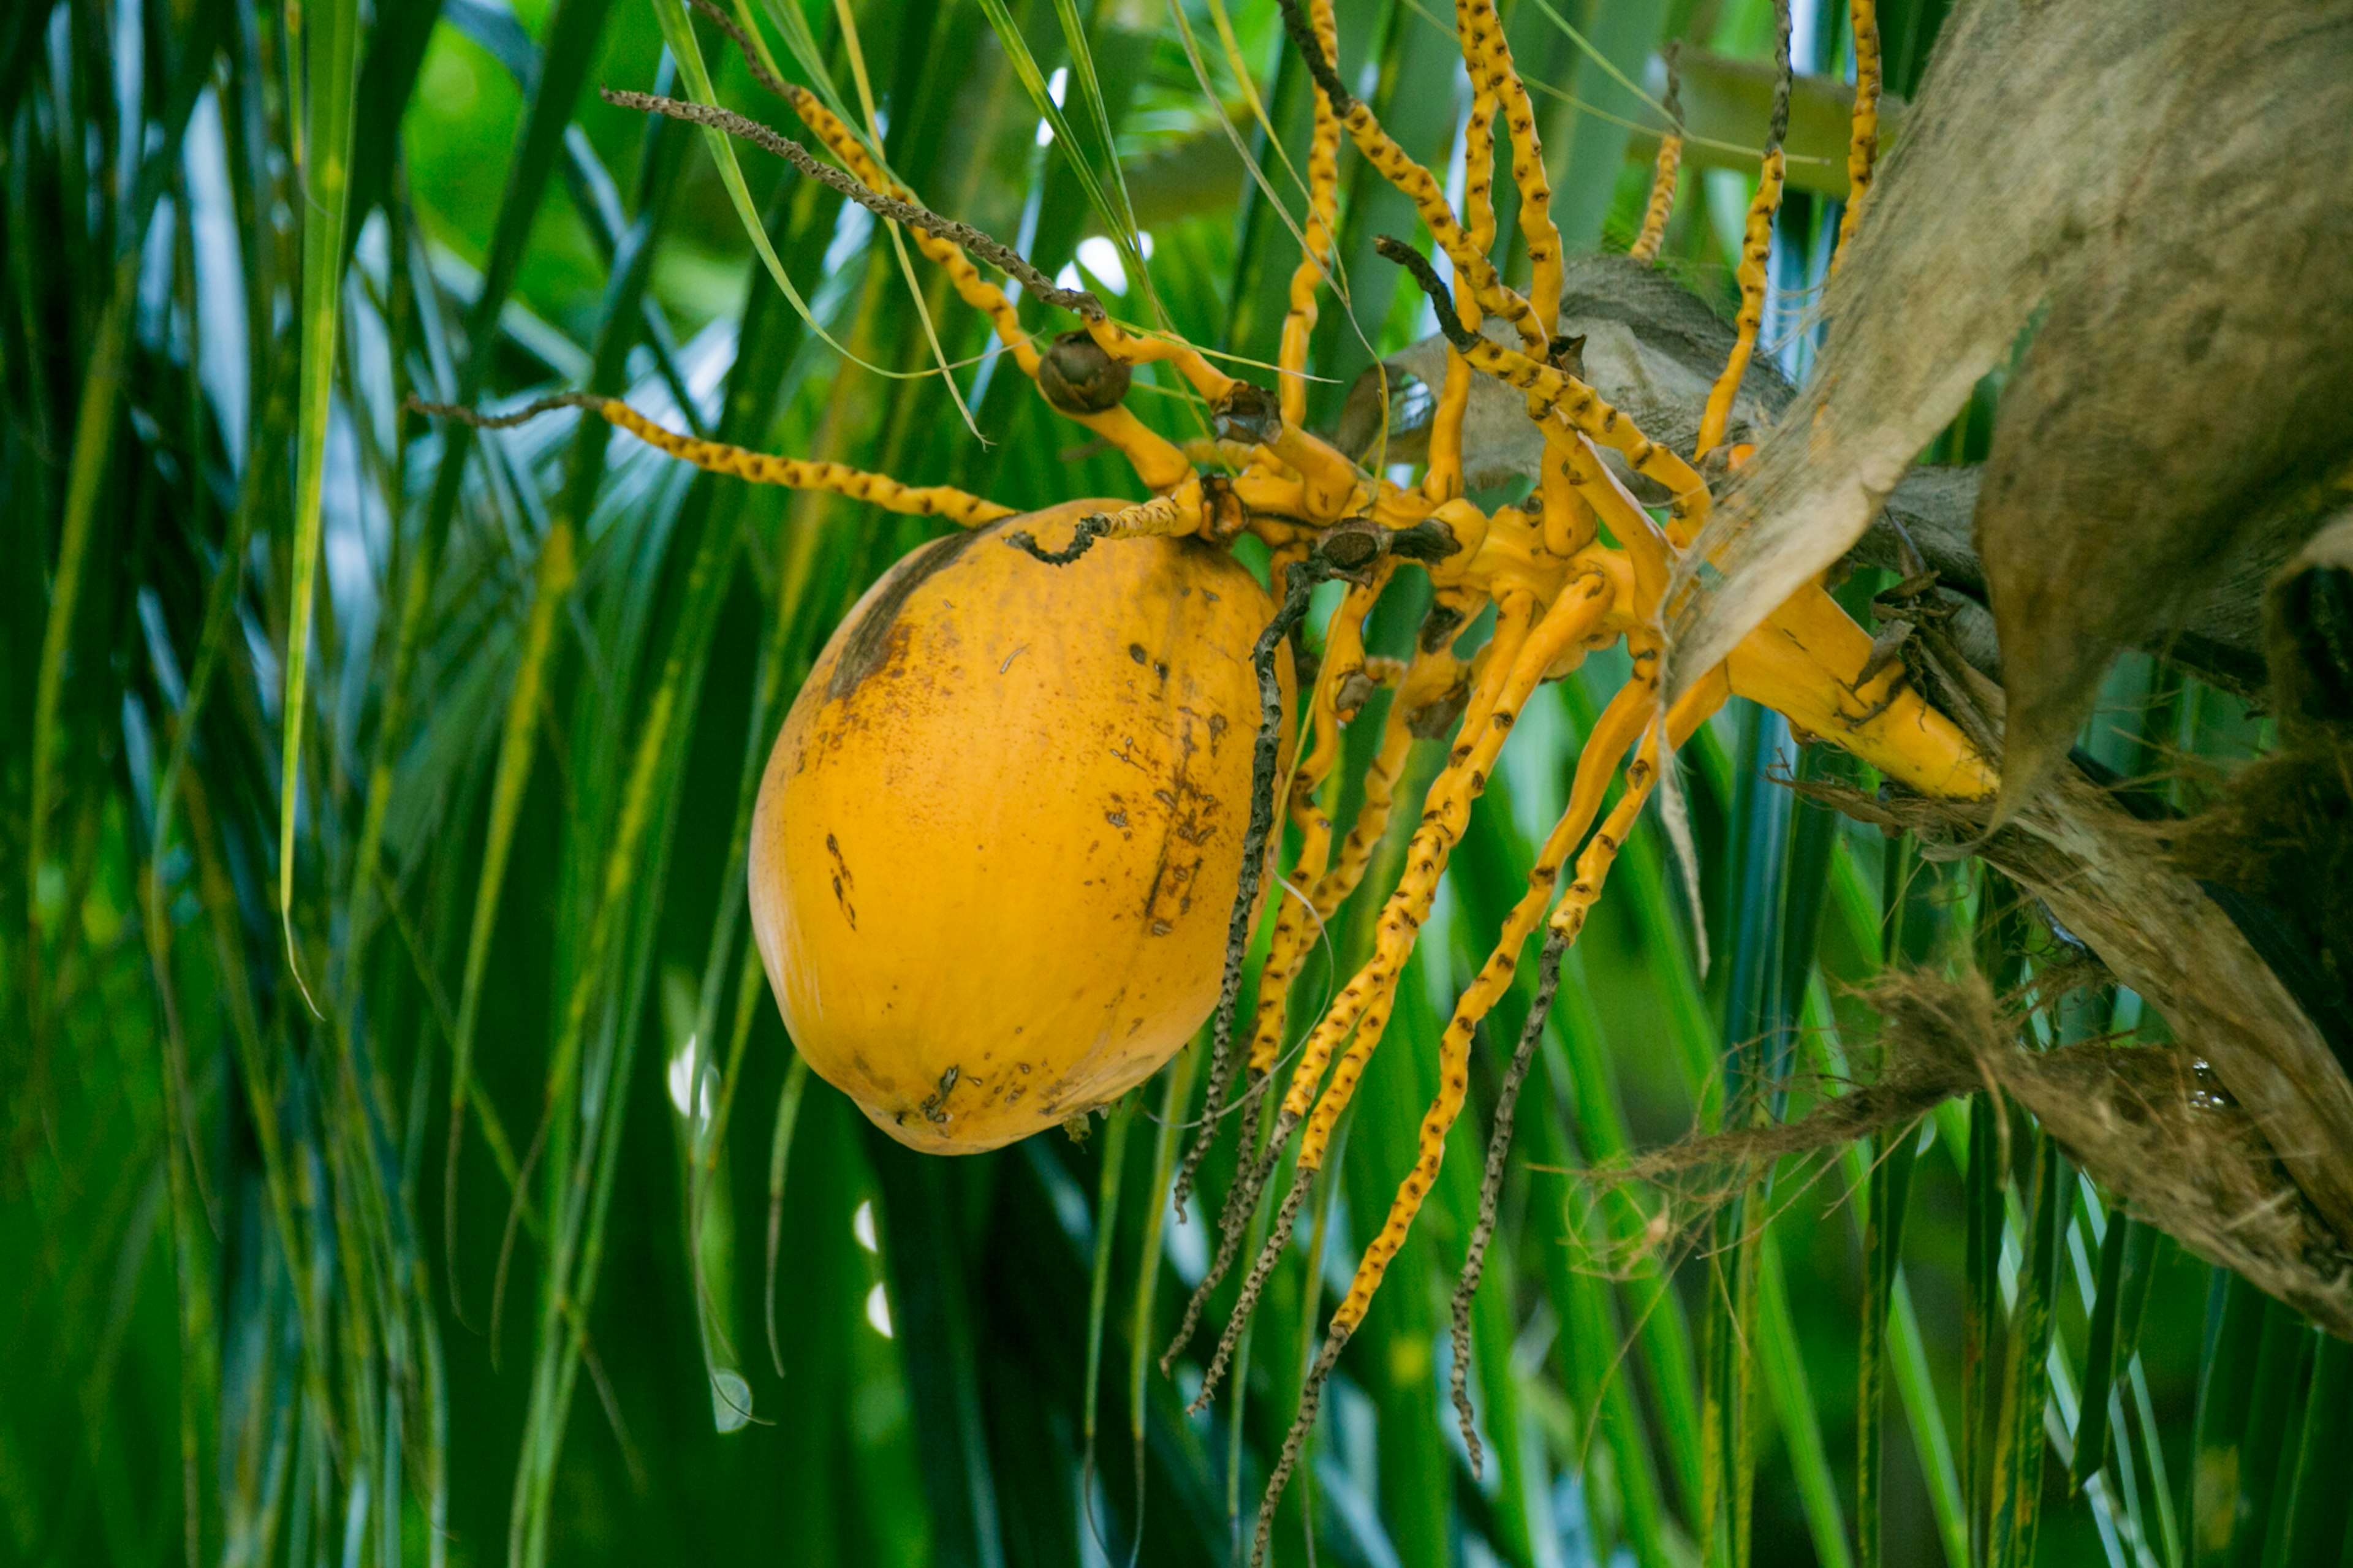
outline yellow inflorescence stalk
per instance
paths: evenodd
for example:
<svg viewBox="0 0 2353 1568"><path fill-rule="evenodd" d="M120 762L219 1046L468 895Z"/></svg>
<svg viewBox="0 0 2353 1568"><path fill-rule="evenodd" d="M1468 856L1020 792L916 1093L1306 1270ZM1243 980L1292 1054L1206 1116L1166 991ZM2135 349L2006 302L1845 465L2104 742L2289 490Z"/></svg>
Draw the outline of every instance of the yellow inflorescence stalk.
<svg viewBox="0 0 2353 1568"><path fill-rule="evenodd" d="M1419 653L1399 684L1385 722L1380 749L1366 772L1358 815L1334 863L1315 888L1314 902L1318 914L1327 920L1360 884L1375 850L1387 833L1396 790L1415 739L1410 725L1412 716L1424 704L1437 700L1467 672L1464 663L1446 650Z"/></svg>
<svg viewBox="0 0 2353 1568"><path fill-rule="evenodd" d="M911 487L890 478L825 461L806 461L775 456L672 432L640 415L621 400L606 398L585 405L607 422L677 458L709 471L734 476L754 483L838 493L897 512L942 517L968 529L1014 515L1016 510L947 486Z"/></svg>
<svg viewBox="0 0 2353 1568"><path fill-rule="evenodd" d="M1622 689L1597 723L1579 763L1577 783L1566 809L1528 871L1526 889L1505 918L1493 950L1461 998L1440 1041L1439 1096L1421 1122L1416 1165L1400 1186L1380 1232L1367 1247L1345 1297L1335 1311L1329 1332L1351 1333L1363 1317L1436 1178L1447 1135L1465 1102L1470 1050L1477 1026L1511 984L1521 949L1543 918L1562 864L1590 826L1617 760L1642 731L1654 688L1631 681Z"/></svg>
<svg viewBox="0 0 2353 1568"><path fill-rule="evenodd" d="M1090 317L1084 321L1087 331L1106 353L1126 365L1169 362L1203 397L1216 403L1230 395L1238 383L1211 365L1197 348L1180 339L1162 335L1131 333L1106 317Z"/></svg>
<svg viewBox="0 0 2353 1568"><path fill-rule="evenodd" d="M1539 329L1548 337L1556 326L1562 287L1562 242L1549 212L1550 190L1533 103L1516 68L1501 19L1492 0L1457 0L1457 24L1467 68L1504 118L1512 153L1511 168L1521 199L1518 222L1531 268L1528 300Z"/></svg>
<svg viewBox="0 0 2353 1568"><path fill-rule="evenodd" d="M1576 877L1548 923L1572 942L1581 932L1586 918L1599 897L1609 871L1660 776L1656 731L1646 736L1634 762L1628 768L1626 791L1578 859ZM1688 690L1668 716L1669 747L1680 747L1696 727L1721 707L1730 690L1720 666Z"/></svg>
<svg viewBox="0 0 2353 1568"><path fill-rule="evenodd" d="M1317 897L1327 868L1333 825L1315 795L1339 755L1340 728L1338 693L1341 684L1365 668L1363 626L1390 574L1386 567L1370 584L1352 584L1333 619L1314 701L1315 745L1298 766L1292 791L1291 818L1301 833L1302 846L1293 868L1293 881L1282 887L1276 924L1260 981L1248 1066L1254 1079L1271 1069L1278 1053L1291 985L1311 948L1314 931L1327 916Z"/></svg>
<svg viewBox="0 0 2353 1568"><path fill-rule="evenodd" d="M1634 471L1663 486L1670 493L1671 535L1679 545L1694 536L1707 516L1708 491L1695 470L1673 451L1645 437L1633 422L1620 413L1582 380L1520 353L1482 339L1469 339L1454 345L1469 364L1529 395L1531 416L1547 419L1557 415L1596 443L1621 452Z"/></svg>
<svg viewBox="0 0 2353 1568"><path fill-rule="evenodd" d="M733 38L752 74L768 91L786 101L803 123L855 178L871 189L913 205L918 204L914 192L880 165L850 128L806 89L773 76L733 18L712 0L696 0L697 6ZM959 244L918 226L913 234L918 249L945 271L961 300L987 317L998 337L1025 375L1036 382L1042 358L1030 335L1022 329L1017 308L1005 291L985 279ZM1121 406L1091 413L1057 409L1119 450L1148 488L1162 491L1179 482L1193 471L1180 450Z"/></svg>
<svg viewBox="0 0 2353 1568"><path fill-rule="evenodd" d="M1313 134L1308 157L1309 205L1302 258L1289 283L1289 310L1282 328L1278 356L1282 415L1288 425L1303 428L1306 422L1306 364L1313 331L1318 318L1316 298L1329 267L1337 207L1337 153L1342 132L1339 118L1320 89L1314 96ZM1336 29L1331 0L1313 0L1313 25L1327 54L1336 56Z"/></svg>
<svg viewBox="0 0 2353 1568"><path fill-rule="evenodd" d="M1831 271L1835 273L1858 226L1863 204L1873 184L1878 142L1879 101L1883 87L1883 69L1875 0L1849 0L1856 73L1848 165L1850 188L1831 263Z"/></svg>
<svg viewBox="0 0 2353 1568"><path fill-rule="evenodd" d="M919 249L946 272L961 299L987 316L1004 344L1025 374L1035 379L1040 356L1029 335L1022 330L1015 305L1001 289L987 280L960 247L943 237L917 228L913 236ZM871 187L910 203L917 201L916 194L875 163L860 139L810 91L796 84L777 80L768 85L786 101L807 128L853 175ZM747 51L744 58L756 63L756 58Z"/></svg>
<svg viewBox="0 0 2353 1568"><path fill-rule="evenodd" d="M1278 1060L1288 987L1295 980L1318 931L1359 885L1373 847L1385 834L1397 781L1414 739L1408 722L1416 705L1430 694L1430 684L1420 673L1428 668L1460 669L1460 663L1448 655L1423 655L1401 677L1391 675L1383 681L1397 688L1383 730L1381 747L1366 773L1357 815L1336 863L1329 863L1331 824L1307 795L1305 767L1294 796L1293 821L1301 824L1303 844L1293 872L1302 880L1313 876L1304 905L1294 895L1282 905L1263 970L1248 1064L1254 1076L1271 1071ZM1316 819L1312 826L1301 817L1303 797ZM1361 622L1355 645L1361 654ZM1316 773L1317 783L1328 773L1328 767Z"/></svg>
<svg viewBox="0 0 2353 1568"><path fill-rule="evenodd" d="M1672 552L1667 538L1649 513L1616 478L1582 432L1575 432L1562 452L1564 473L1577 500L1606 523L1630 564L1635 588L1632 605L1628 606L1638 618L1647 620L1655 615L1672 572ZM1548 445L1559 420L1547 418L1546 426Z"/></svg>
<svg viewBox="0 0 2353 1568"><path fill-rule="evenodd" d="M1440 504L1460 498L1463 489L1463 433L1471 391L1471 365L1450 346L1447 353L1446 370L1432 409L1428 458L1422 489L1426 500Z"/></svg>
<svg viewBox="0 0 2353 1568"><path fill-rule="evenodd" d="M1508 670L1487 713L1467 712L1456 745L1406 856L1406 869L1383 912L1373 957L1347 988L1356 995L1355 1038L1335 1066L1306 1123L1297 1157L1300 1170L1319 1170L1332 1134L1385 1030L1404 963L1409 957L1448 860L1523 704L1559 654L1581 642L1609 607L1610 589L1607 576L1592 572L1566 585L1520 646L1495 657ZM1327 1030L1342 1010L1336 1005L1318 1032ZM1498 616L1497 643L1502 641L1503 622Z"/></svg>
<svg viewBox="0 0 2353 1568"><path fill-rule="evenodd" d="M1684 140L1684 130L1680 95L1679 43L1670 41L1663 52L1667 76L1666 91L1662 105L1672 124L1662 137L1643 224L1630 255L1632 259L1655 265L1675 198Z"/></svg>
<svg viewBox="0 0 2353 1568"><path fill-rule="evenodd" d="M1285 25L1324 95L1332 105L1356 147L1387 183L1409 198L1481 309L1512 322L1527 344L1543 345L1546 335L1525 298L1504 285L1490 258L1474 247L1435 177L1391 138L1369 109L1347 91L1299 8L1299 0L1281 0Z"/></svg>
<svg viewBox="0 0 2353 1568"><path fill-rule="evenodd" d="M1331 1136L1390 1019L1398 980L1427 918L1439 879L1523 704L1556 658L1588 636L1609 609L1612 595L1608 574L1591 570L1563 589L1534 627L1535 596L1524 591L1509 593L1498 606L1497 626L1447 765L1433 784L1422 818L1406 852L1406 870L1384 906L1373 954L1327 1010L1304 1046L1256 1178L1261 1181L1304 1116L1293 1184L1241 1288L1193 1407L1199 1408L1214 1393L1267 1279L1289 1245L1299 1207L1325 1157ZM1319 1097L1314 1092L1335 1045L1354 1034ZM1231 1256L1222 1244L1220 1265Z"/></svg>
<svg viewBox="0 0 2353 1568"><path fill-rule="evenodd" d="M1746 215L1741 259L1736 272L1741 294L1735 344L1706 403L1694 447L1694 459L1704 457L1722 442L1760 330L1767 288L1772 222L1783 193L1786 162L1782 142L1787 131L1791 90L1791 7L1788 0L1775 0L1777 29L1776 72L1768 129L1757 192Z"/></svg>
<svg viewBox="0 0 2353 1568"><path fill-rule="evenodd" d="M1598 533L1598 512L1581 490L1579 458L1590 457L1582 436L1555 419L1542 421L1545 449L1537 492L1546 552L1565 560L1595 541Z"/></svg>
<svg viewBox="0 0 2353 1568"><path fill-rule="evenodd" d="M1180 537L1203 532L1206 518L1200 480L1196 475L1172 491L1103 515L1096 538L1106 541L1147 537Z"/></svg>
<svg viewBox="0 0 2353 1568"><path fill-rule="evenodd" d="M1286 1132L1317 1105L1316 1091L1335 1048L1366 1018L1366 1009L1409 956L1420 922L1410 912L1417 901L1424 902L1452 845L1445 825L1467 815L1472 771L1466 755L1457 754L1433 784L1422 822L1407 854L1407 871L1383 910L1373 957L1348 983L1308 1038L1292 1075L1278 1135ZM1533 596L1521 592L1498 605L1498 619L1462 721L1462 735L1482 735L1505 689L1536 610ZM1413 889L1427 883L1419 896Z"/></svg>
<svg viewBox="0 0 2353 1568"><path fill-rule="evenodd" d="M1652 184L1642 226L1630 255L1634 260L1655 265L1677 191L1683 138L1679 130L1663 134L1655 161Z"/></svg>
<svg viewBox="0 0 2353 1568"><path fill-rule="evenodd" d="M1493 122L1498 103L1491 82L1474 70L1472 107L1464 130L1465 173L1462 214L1467 241L1479 254L1492 256L1497 230L1497 221L1493 200L1494 141Z"/></svg>
<svg viewBox="0 0 2353 1568"><path fill-rule="evenodd" d="M1766 298L1772 222L1783 192L1785 153L1777 146L1764 155L1757 191L1747 212L1741 260L1736 271L1741 292L1736 340L1727 363L1713 386L1704 409L1695 447L1695 456L1704 456L1722 442L1741 381L1751 359L1760 327Z"/></svg>

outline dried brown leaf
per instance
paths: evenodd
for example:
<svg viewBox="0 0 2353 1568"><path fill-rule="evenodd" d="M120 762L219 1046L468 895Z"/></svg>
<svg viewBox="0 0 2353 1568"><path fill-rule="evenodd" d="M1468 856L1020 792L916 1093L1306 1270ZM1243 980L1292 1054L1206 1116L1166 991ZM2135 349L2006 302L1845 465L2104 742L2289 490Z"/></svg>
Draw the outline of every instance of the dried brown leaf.
<svg viewBox="0 0 2353 1568"><path fill-rule="evenodd" d="M2007 353L2038 305L2115 292L2117 268L2167 249L2157 215L2172 210L2175 183L2200 188L2217 166L2274 187L2309 174L2314 149L2284 138L2316 135L2342 147L2353 116L2318 129L2279 100L2311 91L2353 9L2345 0L2248 6L2241 0L2193 0L2160 6L2102 0L2061 5L1983 0L1957 13L1934 60L1904 147L1889 162L1854 247L1826 297L1832 330L1815 380L1792 405L1724 499L1674 588L1672 683L1679 687L1706 669L1800 584L1832 563L1865 531L1915 456ZM2280 39L2300 34L2322 64L2295 71L2293 85L2270 70Z"/></svg>

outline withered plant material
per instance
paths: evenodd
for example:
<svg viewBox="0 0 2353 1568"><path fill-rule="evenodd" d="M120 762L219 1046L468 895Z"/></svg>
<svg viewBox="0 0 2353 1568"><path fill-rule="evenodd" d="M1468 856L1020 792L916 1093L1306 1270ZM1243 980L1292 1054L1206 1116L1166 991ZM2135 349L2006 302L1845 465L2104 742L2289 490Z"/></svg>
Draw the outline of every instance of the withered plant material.
<svg viewBox="0 0 2353 1568"><path fill-rule="evenodd" d="M2327 1032L2342 1062L2353 1070L2353 512L2323 528L2279 576L2267 598L2272 711L2279 722L2283 745L2232 775L2207 809L2170 831L2168 846L2177 862L2197 878L2238 892L2275 916L2286 937L2265 954Z"/></svg>
<svg viewBox="0 0 2353 1568"><path fill-rule="evenodd" d="M2314 732L2353 732L2353 505L2348 505L2325 522L2275 578L2265 599L2265 643L2272 676L2273 711L2293 744Z"/></svg>
<svg viewBox="0 0 2353 1568"><path fill-rule="evenodd" d="M2353 1045L2353 739L2323 732L2249 763L2230 779L2214 805L2175 828L2169 846L2178 863L2193 876L2247 896L2287 928L2265 956L2330 1036L2344 1064Z"/></svg>
<svg viewBox="0 0 2353 1568"><path fill-rule="evenodd" d="M2310 494L2353 450L2353 4L2253 5L2240 0L2164 102L2139 186L2088 244L2082 275L2057 289L2002 396L1975 521L2003 647L2010 705L2001 809L2011 811L2066 752L2115 652L2137 643L2167 609L2195 596L2233 539L2251 531L2276 535L2281 555L2327 510Z"/></svg>
<svg viewBox="0 0 2353 1568"><path fill-rule="evenodd" d="M2279 214L2325 224L2315 187L2341 184L2353 164L2348 0L2249 5L2242 0L2193 0L2160 6L2100 0L2061 5L1987 0L1957 11L1933 60L1905 142L1889 160L1853 249L1827 292L1831 333L1814 381L1793 403L1719 506L1672 592L1673 689L1708 669L1797 586L1837 560L1868 527L1910 463L2047 301L2048 385L2084 399L2069 450L2051 448L2057 471L2078 466L2136 497L2137 528L2171 533L2170 517L2213 515L2212 500L2255 463L2285 461L2304 435L2272 433L2258 452L2200 453L2265 425L2211 408L2223 356L2256 353L2255 325L2317 309L2307 291L2284 301L2265 293L2307 275L2284 264L2241 279L2188 258L2205 240L2177 238L2189 193L2211 192L2251 232L2229 244L2229 259L2261 243L2316 256L2326 237L2288 236ZM2179 494L2142 483L2088 436L2096 429L2128 449L2171 444L2203 483ZM2163 357L2163 371L2125 374L2134 351L2112 346L2088 373L2074 373L2058 350L2113 331ZM2047 722L2038 715L2012 774L2027 780L2042 768ZM2053 470L2020 450L2004 470L2026 487ZM2026 691L2048 713L2043 689L2073 689L2026 672ZM2004 664L2014 682L2032 658L2008 649ZM2328 312L2344 315L2341 262ZM2216 317L2214 289L2234 291L2234 303ZM2020 549L2048 553L2052 541L2035 537ZM2297 424L2268 403L2273 425ZM2259 379L2237 366L2228 385Z"/></svg>
<svg viewBox="0 0 2353 1568"><path fill-rule="evenodd" d="M1740 1190L1759 1167L1786 1155L1832 1149L1865 1133L1905 1125L1949 1098L1989 1088L2024 1104L2085 1173L2200 1257L2235 1270L2339 1337L2353 1339L2353 1255L2310 1209L2250 1115L2223 1091L2190 1047L2089 1043L2044 1051L2021 1045L2018 1019L2005 1016L1984 976L1974 973L1954 980L1909 972L1884 976L1867 997L1883 1019L1881 1068L1873 1078L1799 1121L1693 1138L1595 1175L1677 1184L1692 1172L1729 1170L1723 1189Z"/></svg>
<svg viewBox="0 0 2353 1568"><path fill-rule="evenodd" d="M2268 585L2303 540L2303 494L2258 517L2179 582L2179 593L2149 600L2154 617L2133 639L2138 648L2168 658L2208 682L2248 698L2263 697L2267 688L2264 601ZM1899 481L1881 513L1848 552L1847 561L1905 574L1903 549L1907 542L1937 574L1940 593L1972 603L1987 615L1987 636L1992 636L1988 574L1974 540L1975 516L1984 472L1983 465L1916 466ZM1989 673L1998 670L1997 660L1978 665Z"/></svg>
<svg viewBox="0 0 2353 1568"><path fill-rule="evenodd" d="M1842 786L1810 782L1799 787L1859 819L1919 834L1931 853L1975 853L2036 895L2061 926L2089 947L2120 982L2137 991L2213 1073L2322 1220L2342 1241L2353 1246L2353 1087L2324 1036L2220 904L2188 873L2171 865L2152 826L2133 820L2093 784L2067 769L2012 819L1989 834L1989 810L1891 793L1876 798Z"/></svg>

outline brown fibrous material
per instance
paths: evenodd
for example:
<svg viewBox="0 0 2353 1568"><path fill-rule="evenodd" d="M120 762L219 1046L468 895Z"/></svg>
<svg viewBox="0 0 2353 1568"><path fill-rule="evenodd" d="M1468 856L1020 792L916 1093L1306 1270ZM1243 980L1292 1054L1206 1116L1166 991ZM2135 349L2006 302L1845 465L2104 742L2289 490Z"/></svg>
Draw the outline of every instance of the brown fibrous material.
<svg viewBox="0 0 2353 1568"><path fill-rule="evenodd" d="M1866 994L1883 1022L1882 1059L1874 1075L1799 1120L1693 1137L1593 1174L1597 1179L1671 1184L1703 1169L1725 1173L1715 1186L1725 1193L1746 1190L1752 1177L1778 1159L1841 1147L1858 1137L1913 1122L1944 1100L1983 1089L2004 1094L2027 1108L2085 1173L2194 1253L2240 1274L2340 1338L2353 1339L2353 1258L2308 1205L2255 1123L2189 1047L2091 1042L2040 1051L2021 1044L2018 1020L2006 1015L1982 974L1952 979L1909 972L1885 975Z"/></svg>

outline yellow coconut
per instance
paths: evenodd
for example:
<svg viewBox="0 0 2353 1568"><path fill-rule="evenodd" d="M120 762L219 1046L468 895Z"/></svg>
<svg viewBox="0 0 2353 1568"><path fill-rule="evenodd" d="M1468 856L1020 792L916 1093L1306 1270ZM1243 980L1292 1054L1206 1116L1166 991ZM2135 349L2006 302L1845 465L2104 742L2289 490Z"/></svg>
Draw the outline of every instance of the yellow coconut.
<svg viewBox="0 0 2353 1568"><path fill-rule="evenodd" d="M834 635L799 693L769 759L753 825L749 897L758 944L786 1026L810 1066L893 1137L923 1151L966 1153L999 1146L1106 1103L1147 1077L1188 1039L1214 1007L1241 861L1261 702L1250 655L1273 608L1255 579L1225 552L1188 538L1103 542L1070 565L1043 564L1006 540L1026 527L1048 548L1067 542L1077 517L1121 504L1088 500L932 542L902 559L871 589ZM1286 649L1279 667L1287 705L1292 679Z"/></svg>

